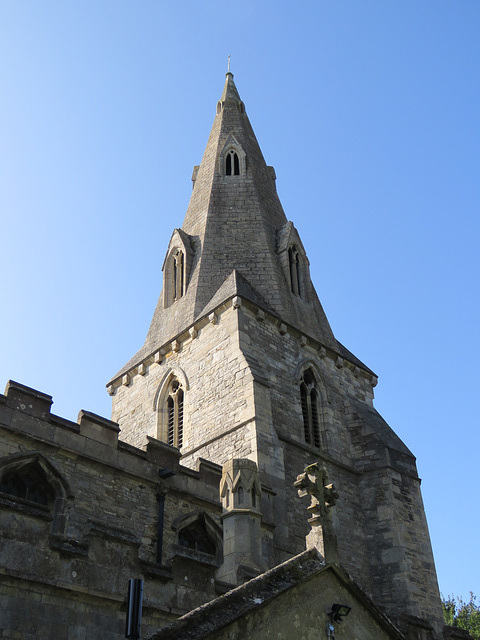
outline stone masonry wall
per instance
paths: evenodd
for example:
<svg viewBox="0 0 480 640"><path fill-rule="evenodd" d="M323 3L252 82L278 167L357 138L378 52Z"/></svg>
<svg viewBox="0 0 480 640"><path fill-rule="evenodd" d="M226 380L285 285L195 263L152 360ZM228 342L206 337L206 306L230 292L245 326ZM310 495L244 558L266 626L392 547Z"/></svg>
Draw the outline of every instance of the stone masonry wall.
<svg viewBox="0 0 480 640"><path fill-rule="evenodd" d="M43 505L0 491L0 571L2 585L0 589L0 637L27 640L50 638L57 640L117 640L124 635L126 589L130 577L144 578L144 630L149 633L218 594L215 575L222 557L215 558L179 548L174 523L183 516L205 514L219 529L221 509L218 493L221 468L199 461L197 472L180 466L178 450L150 439L145 451L136 449L118 440L118 424L86 412L80 412L77 424L50 414L51 397L14 383L8 383L5 397L0 395L0 476L7 470L32 462L44 469L56 492L55 503ZM162 564L157 563L159 494L165 494ZM162 480L158 473L163 470L169 471Z"/></svg>
<svg viewBox="0 0 480 640"><path fill-rule="evenodd" d="M299 499L293 485L297 475L309 464L319 461L326 466L332 482L338 487L341 496L333 516L343 563L363 584L368 573L368 558L364 552L364 523L360 497L356 485L359 475L353 467L353 450L348 429L344 426L344 407L347 396L357 398L370 406L373 394L370 376L363 376L345 363L340 363L336 354L322 350L321 346L266 315L259 314L247 304L243 304L240 319L240 343L246 358L260 377L262 371L267 378L270 398L270 420L274 427L275 437L258 445L260 465L264 472L262 480L275 489L275 527L273 538L276 549L275 558L278 563L290 555L305 550L305 537L309 530L307 509L308 501ZM322 449L318 449L305 443L300 396L300 378L305 368L313 366L319 382ZM277 457L281 457L282 478L269 468ZM262 455L267 463L261 466ZM260 427L257 438L262 439ZM281 456L276 452L281 449Z"/></svg>
<svg viewBox="0 0 480 640"><path fill-rule="evenodd" d="M270 390L271 421L283 452L283 488L271 472L262 479L277 491L275 498L277 510L273 535L277 562L281 560L283 551L298 552L304 548L304 540L309 528L306 519L307 500L299 500L293 487L294 480L307 464L318 461L326 468L340 495L332 514L339 552L339 560L359 584L406 629L407 622L398 618L400 610L406 615L428 618L440 633L442 618L432 552L420 492L414 457L373 408L373 380L355 366L285 325L245 304L240 319L240 345L253 370L266 373ZM321 395L322 448L318 449L305 443L299 386L302 370L310 366L315 370ZM273 437L269 446L257 444L257 448L271 462L276 456ZM359 436L359 421L366 436Z"/></svg>
<svg viewBox="0 0 480 640"><path fill-rule="evenodd" d="M166 370L181 368L188 380L188 397L186 401L184 463L194 469L200 457L222 464L231 457L250 458L258 464L262 484L267 488L271 514L262 528L264 560L271 566L304 549L305 536L308 532L306 501L298 500L293 482L306 465L318 461L325 466L340 495L332 517L341 562L364 589L394 616L402 609L413 616L427 615L439 621L439 600L427 528L424 520L414 458L373 408L373 386L377 381L371 374L245 300L229 301L195 326L195 337L185 334L166 352L161 364L151 365L147 375L135 375L129 385L115 388L114 411L126 434L137 442L155 432L154 399ZM299 386L302 373L308 366L314 369L320 396L321 445L319 449L305 443ZM387 470L389 466L405 490L399 493ZM139 418L142 407L146 407L151 415ZM150 431L141 433L142 424L148 424ZM383 492L386 475L391 486ZM427 575L427 583L420 588L419 581Z"/></svg>
<svg viewBox="0 0 480 640"><path fill-rule="evenodd" d="M121 384L112 389L112 419L120 424L122 438L138 447L145 447L148 436L158 438L159 408L156 404L162 384L169 372L182 371L187 382L184 399L184 435L182 451L186 465L190 457L189 453L201 447L195 457L202 457L222 464L241 443L242 448L241 457L248 457L251 451L252 435L248 426L254 415L253 406L253 386L248 374L248 364L238 346L237 312L230 303L198 323L193 328L162 349L161 361L156 365L152 356L141 375L136 367L128 377L128 385ZM241 434L231 434L228 447L220 449L214 440L229 431L241 428Z"/></svg>

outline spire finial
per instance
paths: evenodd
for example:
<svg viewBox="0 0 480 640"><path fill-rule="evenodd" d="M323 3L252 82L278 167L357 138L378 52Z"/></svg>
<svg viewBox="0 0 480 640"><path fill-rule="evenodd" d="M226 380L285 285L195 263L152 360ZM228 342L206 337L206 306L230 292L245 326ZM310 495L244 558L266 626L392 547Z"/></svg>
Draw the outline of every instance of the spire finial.
<svg viewBox="0 0 480 640"><path fill-rule="evenodd" d="M231 55L228 55L228 65L227 72L230 73L230 65Z"/></svg>

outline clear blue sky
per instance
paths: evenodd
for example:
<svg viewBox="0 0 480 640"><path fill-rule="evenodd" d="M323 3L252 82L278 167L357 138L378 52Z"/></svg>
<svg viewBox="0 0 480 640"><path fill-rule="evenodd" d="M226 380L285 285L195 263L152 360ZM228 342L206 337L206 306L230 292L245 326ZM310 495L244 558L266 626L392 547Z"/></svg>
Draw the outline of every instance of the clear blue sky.
<svg viewBox="0 0 480 640"><path fill-rule="evenodd" d="M110 399L104 385L143 343L161 287L161 266L172 229L181 225L190 196L192 167L200 162L224 82L228 53L237 85L267 161L276 168L278 190L287 216L298 227L310 259L312 278L336 336L379 375L375 405L416 455L442 592L468 595L469 589L480 595L479 512L479 302L480 118L480 3L476 1L257 1L53 1L3 0L0 4L0 265L2 282L0 324L0 386L13 379L54 396L53 412L75 421L80 408L110 416Z"/></svg>

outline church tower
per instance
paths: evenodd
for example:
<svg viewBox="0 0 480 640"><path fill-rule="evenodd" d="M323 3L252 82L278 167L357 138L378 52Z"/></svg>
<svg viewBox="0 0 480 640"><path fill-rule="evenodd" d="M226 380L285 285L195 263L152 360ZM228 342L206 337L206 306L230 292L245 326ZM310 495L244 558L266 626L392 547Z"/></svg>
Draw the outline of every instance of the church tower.
<svg viewBox="0 0 480 640"><path fill-rule="evenodd" d="M228 72L202 162L192 170L193 192L183 224L172 232L163 263L163 286L144 346L107 384L113 402L112 419L120 425L122 440L143 449L152 438L180 451L182 465L196 469L202 459L222 465L221 499L232 540L243 525L234 516L243 510L252 541L246 552L247 562L229 557L219 575L233 583L274 566L303 551L308 530L303 502L298 499L294 482L305 467L318 462L338 491L338 502L332 514L328 539L335 542L325 551L326 559L338 562L403 631L413 638L440 638L443 622L435 570L414 456L373 408L373 389L377 382L375 374L335 339L310 278L308 258L297 230L285 215L276 191L274 168L266 164L232 77Z"/></svg>

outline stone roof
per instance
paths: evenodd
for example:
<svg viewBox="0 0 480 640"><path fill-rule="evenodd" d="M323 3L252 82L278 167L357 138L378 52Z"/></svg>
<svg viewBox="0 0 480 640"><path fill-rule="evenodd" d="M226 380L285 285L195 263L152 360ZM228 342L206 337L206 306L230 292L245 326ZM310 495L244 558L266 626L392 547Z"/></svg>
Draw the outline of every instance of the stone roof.
<svg viewBox="0 0 480 640"><path fill-rule="evenodd" d="M186 614L150 636L148 640L200 640L236 621L255 609L265 606L282 593L301 583L311 579L316 575L326 571L332 572L361 603L394 640L405 640L404 637L383 612L379 609L342 568L334 564L326 565L324 559L316 549L309 549L208 603Z"/></svg>

